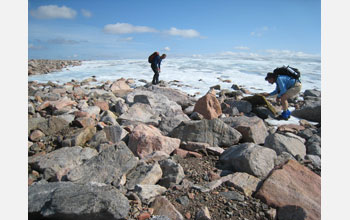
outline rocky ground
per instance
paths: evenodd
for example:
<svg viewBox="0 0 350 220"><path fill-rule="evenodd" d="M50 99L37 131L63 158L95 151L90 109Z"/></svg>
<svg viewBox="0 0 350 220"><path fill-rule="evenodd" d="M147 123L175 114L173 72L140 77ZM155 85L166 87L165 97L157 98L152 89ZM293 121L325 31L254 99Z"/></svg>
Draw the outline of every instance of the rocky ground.
<svg viewBox="0 0 350 220"><path fill-rule="evenodd" d="M82 62L78 60L55 60L37 59L32 59L28 60L28 75L35 75L46 74L51 72L60 71L64 68L66 68L72 66L76 66L81 65Z"/></svg>
<svg viewBox="0 0 350 220"><path fill-rule="evenodd" d="M207 95L197 99L177 90L169 88L165 81L155 87L148 83L136 89L133 79L110 81L97 85L91 85L93 78L80 82L74 81L60 85L53 83L28 82L28 211L29 219L213 219L320 219L321 134L320 91L308 90L300 95L304 98L289 101L296 110L291 114L303 119L297 124L276 126L270 123L275 116L273 112L280 109L273 99L265 100L255 96L254 100L244 98L245 90L234 85L232 90L210 90ZM318 122L315 126L307 120Z"/></svg>

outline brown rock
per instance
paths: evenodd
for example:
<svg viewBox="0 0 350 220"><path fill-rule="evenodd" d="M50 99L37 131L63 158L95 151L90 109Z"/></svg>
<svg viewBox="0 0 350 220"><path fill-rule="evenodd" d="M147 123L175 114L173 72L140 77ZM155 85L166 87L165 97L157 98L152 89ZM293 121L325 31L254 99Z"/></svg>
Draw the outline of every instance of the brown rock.
<svg viewBox="0 0 350 220"><path fill-rule="evenodd" d="M300 125L290 124L285 124L287 125L283 125L279 126L277 130L283 132L290 132L296 134L300 131L305 129L305 127Z"/></svg>
<svg viewBox="0 0 350 220"><path fill-rule="evenodd" d="M104 101L99 101L101 100L97 101L96 100L95 105L98 106L101 110L105 111L109 110L109 107L108 102Z"/></svg>
<svg viewBox="0 0 350 220"><path fill-rule="evenodd" d="M292 210L299 210L298 213L302 213L302 209L306 214L306 219L310 220L321 219L321 178L310 170L293 160L290 160L279 169L274 170L271 174L265 181L255 196L269 205L277 208L288 207L300 207ZM289 214L293 216L293 213Z"/></svg>
<svg viewBox="0 0 350 220"><path fill-rule="evenodd" d="M189 151L187 155L187 157L192 157L201 158L204 157L200 154L195 152Z"/></svg>
<svg viewBox="0 0 350 220"><path fill-rule="evenodd" d="M30 134L30 138L29 136L30 140L31 140L35 142L40 140L41 138L45 136L45 134L39 130L35 130Z"/></svg>
<svg viewBox="0 0 350 220"><path fill-rule="evenodd" d="M180 148L176 149L175 149L173 153L181 157L182 158L186 158L188 153L188 151L186 150L184 150Z"/></svg>
<svg viewBox="0 0 350 220"><path fill-rule="evenodd" d="M180 144L180 139L167 137L162 135L158 129L151 125L139 124L133 130L129 137L129 142L128 146L135 155L141 158L141 159L155 151L162 151L167 154L170 155L175 149L179 148Z"/></svg>
<svg viewBox="0 0 350 220"><path fill-rule="evenodd" d="M161 215L166 216L173 220L183 220L184 218L181 214L167 198L163 196L157 196L151 205L151 209L152 207L154 210L154 215Z"/></svg>
<svg viewBox="0 0 350 220"><path fill-rule="evenodd" d="M74 120L74 124L79 125L77 126L85 128L88 127L94 127L96 124L95 120L89 117L80 117Z"/></svg>
<svg viewBox="0 0 350 220"><path fill-rule="evenodd" d="M225 183L229 186L233 186L240 191L241 191L247 196L251 196L257 189L258 185L261 180L258 178L254 176L250 175L246 173L237 172L233 174L232 178Z"/></svg>
<svg viewBox="0 0 350 220"><path fill-rule="evenodd" d="M113 83L110 88L113 93L117 93L121 91L127 91L131 90L130 86L126 83L126 80L122 78L123 79L119 79L114 82Z"/></svg>
<svg viewBox="0 0 350 220"><path fill-rule="evenodd" d="M196 103L194 108L194 112L197 112L204 116L205 119L211 119L218 118L222 113L221 106L215 95L208 93L207 94L199 99Z"/></svg>

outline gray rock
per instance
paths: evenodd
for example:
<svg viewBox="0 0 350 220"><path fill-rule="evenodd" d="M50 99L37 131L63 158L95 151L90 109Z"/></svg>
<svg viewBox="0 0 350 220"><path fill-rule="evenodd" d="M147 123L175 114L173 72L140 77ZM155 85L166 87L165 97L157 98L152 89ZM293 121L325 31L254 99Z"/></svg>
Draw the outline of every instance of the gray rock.
<svg viewBox="0 0 350 220"><path fill-rule="evenodd" d="M28 136L31 132L32 131L38 129L38 124L43 123L45 123L47 120L44 118L41 117L37 118L29 118L28 121Z"/></svg>
<svg viewBox="0 0 350 220"><path fill-rule="evenodd" d="M320 145L321 145L321 137L319 135L315 134L313 135L308 139L306 144L317 143Z"/></svg>
<svg viewBox="0 0 350 220"><path fill-rule="evenodd" d="M227 192L220 192L220 196L221 195L228 199L229 200L238 201L243 202L244 200L244 195L242 195L239 193L235 191L229 191Z"/></svg>
<svg viewBox="0 0 350 220"><path fill-rule="evenodd" d="M164 187L157 185L145 185L137 184L134 189L134 190L140 198L142 202L148 204L153 201L155 197L162 195L167 189Z"/></svg>
<svg viewBox="0 0 350 220"><path fill-rule="evenodd" d="M180 204L184 206L187 206L189 202L190 202L188 197L186 196L182 196L176 199L176 201Z"/></svg>
<svg viewBox="0 0 350 220"><path fill-rule="evenodd" d="M138 164L138 166L127 174L127 181L126 186L128 190L133 190L137 184L146 185L151 185L155 184L161 179L162 175L162 170L160 166L156 161L155 163L151 164L142 163Z"/></svg>
<svg viewBox="0 0 350 220"><path fill-rule="evenodd" d="M206 119L199 121L189 121L183 122L177 127L169 134L172 137L178 138L183 141L202 142L207 143L215 147L226 147L231 146L239 142L242 136L237 130L227 125L219 119L205 120Z"/></svg>
<svg viewBox="0 0 350 220"><path fill-rule="evenodd" d="M67 219L86 220L99 219L103 220L116 219L126 219L130 208L128 199L116 189L110 186L86 185L79 185L68 182L55 182L57 183L37 184L28 187L28 211L29 219L40 219L43 217L53 219Z"/></svg>
<svg viewBox="0 0 350 220"><path fill-rule="evenodd" d="M33 103L28 102L28 114L34 115L35 113L35 108L33 104Z"/></svg>
<svg viewBox="0 0 350 220"><path fill-rule="evenodd" d="M294 156L299 155L300 155L303 159L306 154L306 148L302 141L298 139L293 137L289 137L285 135L277 133L273 133L275 134L270 134L265 140L264 146L268 148L270 148L276 151L277 155L279 155L283 152L287 152Z"/></svg>
<svg viewBox="0 0 350 220"><path fill-rule="evenodd" d="M313 133L311 129L307 128L303 130L301 130L298 134L299 136L307 140L313 136Z"/></svg>
<svg viewBox="0 0 350 220"><path fill-rule="evenodd" d="M305 90L304 92L304 96L310 96L317 97L321 97L321 91L313 89L311 90Z"/></svg>
<svg viewBox="0 0 350 220"><path fill-rule="evenodd" d="M103 128L103 130L106 134L106 138L113 143L117 143L124 139L128 134L128 132L120 126L119 125L115 125L113 126L108 126Z"/></svg>
<svg viewBox="0 0 350 220"><path fill-rule="evenodd" d="M307 214L305 210L302 207L293 205L287 205L289 206L284 206L278 209L277 212L277 218L280 220L303 220L307 219Z"/></svg>
<svg viewBox="0 0 350 220"><path fill-rule="evenodd" d="M280 155L279 154L275 160L275 165L277 166L283 164L289 160L295 160L295 159L290 153L286 152L282 152Z"/></svg>
<svg viewBox="0 0 350 220"><path fill-rule="evenodd" d="M321 157L321 147L319 143L315 142L311 143L306 145L306 153L312 155L317 155L317 156Z"/></svg>
<svg viewBox="0 0 350 220"><path fill-rule="evenodd" d="M151 124L157 126L158 126L161 119L156 111L152 109L150 105L145 104L141 103L136 103L129 108L127 112L123 113L118 119L122 124L129 121L134 121L143 123L147 124Z"/></svg>
<svg viewBox="0 0 350 220"><path fill-rule="evenodd" d="M271 149L264 147L251 143L246 143L234 146L227 149L220 157L220 162L224 169L229 169L235 172L245 172L259 178L263 178L267 176L270 171L274 168L274 161L277 156L275 151Z"/></svg>
<svg viewBox="0 0 350 220"><path fill-rule="evenodd" d="M200 120L204 119L204 116L201 114L197 112L192 112L190 116L190 119L193 120Z"/></svg>
<svg viewBox="0 0 350 220"><path fill-rule="evenodd" d="M119 116L123 114L128 111L129 107L125 102L124 100L118 100L111 108L112 111L117 112L115 113Z"/></svg>
<svg viewBox="0 0 350 220"><path fill-rule="evenodd" d="M64 120L69 124L72 122L73 122L73 121L75 117L73 114L62 114L58 116L57 117Z"/></svg>
<svg viewBox="0 0 350 220"><path fill-rule="evenodd" d="M270 117L270 118L274 118L276 116L266 107L260 106L256 106L258 107L253 108L252 112L256 114L259 118L266 119Z"/></svg>
<svg viewBox="0 0 350 220"><path fill-rule="evenodd" d="M238 112L249 113L252 111L252 106L250 102L242 100L238 101L230 99L226 100L225 99L225 103L229 104L231 108L234 107L235 107L240 111Z"/></svg>
<svg viewBox="0 0 350 220"><path fill-rule="evenodd" d="M251 117L244 116L241 116L237 117L232 117L220 119L225 123L239 131L242 135L243 136L242 140L245 142L250 142L258 144L263 144L268 134L267 129L263 121L263 120L258 117L255 116Z"/></svg>
<svg viewBox="0 0 350 220"><path fill-rule="evenodd" d="M89 146L97 149L100 145L104 143L108 143L109 142L106 136L106 133L102 130L97 132L96 133L93 137L92 137L90 141L88 142Z"/></svg>
<svg viewBox="0 0 350 220"><path fill-rule="evenodd" d="M312 121L321 123L321 101L315 101L317 102L313 102L307 103L301 107L301 109L294 110L292 113L293 116L304 119Z"/></svg>
<svg viewBox="0 0 350 220"><path fill-rule="evenodd" d="M187 94L179 90L171 88L165 87L153 86L151 86L147 89L157 94L161 94L167 97L170 101L174 101L184 109L194 104L194 100Z"/></svg>
<svg viewBox="0 0 350 220"><path fill-rule="evenodd" d="M138 160L129 149L124 142L120 142L117 144L109 147L105 149L98 155L85 162L85 163L77 167L68 173L68 180L72 182L78 183L82 183L95 182L108 184L113 183L117 185L120 183L121 177L132 169L137 165Z"/></svg>
<svg viewBox="0 0 350 220"><path fill-rule="evenodd" d="M160 166L162 170L163 174L162 178L159 180L158 184L168 188L171 186L171 183L179 184L183 179L185 176L182 166L179 164L170 159L166 159L166 160L159 161Z"/></svg>
<svg viewBox="0 0 350 220"><path fill-rule="evenodd" d="M71 170L80 165L85 161L97 155L99 153L95 150L90 148L84 148L77 146L73 147L66 147L56 150L44 155L36 156L32 156L28 158L28 163L33 169L38 171L44 174L44 179L52 181L56 181L59 180Z"/></svg>
<svg viewBox="0 0 350 220"><path fill-rule="evenodd" d="M192 120L185 114L177 114L177 115L169 117L162 117L158 127L164 135L167 135L176 127L183 121L187 121Z"/></svg>
<svg viewBox="0 0 350 220"><path fill-rule="evenodd" d="M321 167L321 158L319 156L315 155L306 155L305 158L306 160L310 160L314 166L320 169Z"/></svg>

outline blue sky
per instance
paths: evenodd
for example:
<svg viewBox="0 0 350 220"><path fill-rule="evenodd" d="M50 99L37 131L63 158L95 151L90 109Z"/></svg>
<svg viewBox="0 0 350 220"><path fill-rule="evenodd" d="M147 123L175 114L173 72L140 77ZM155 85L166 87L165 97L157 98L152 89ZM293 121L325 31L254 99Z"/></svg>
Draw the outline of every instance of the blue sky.
<svg viewBox="0 0 350 220"><path fill-rule="evenodd" d="M295 53L321 55L321 0L315 0L184 0L154 0L150 1L142 0L103 0L99 1L87 0L29 0L28 7L28 58L59 59L101 59L142 58L157 50L172 56L185 56L215 54L246 53L256 54L273 53Z"/></svg>

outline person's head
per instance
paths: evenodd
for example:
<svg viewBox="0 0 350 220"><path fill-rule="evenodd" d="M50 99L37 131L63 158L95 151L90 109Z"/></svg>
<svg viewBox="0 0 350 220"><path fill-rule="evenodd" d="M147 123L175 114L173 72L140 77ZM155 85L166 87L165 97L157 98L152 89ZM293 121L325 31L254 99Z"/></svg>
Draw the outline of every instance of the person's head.
<svg viewBox="0 0 350 220"><path fill-rule="evenodd" d="M166 58L166 54L162 54L161 59L165 59Z"/></svg>
<svg viewBox="0 0 350 220"><path fill-rule="evenodd" d="M271 84L275 83L277 77L276 76L276 75L270 72L268 73L267 74L265 78L265 80L269 82Z"/></svg>

